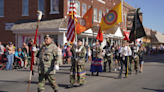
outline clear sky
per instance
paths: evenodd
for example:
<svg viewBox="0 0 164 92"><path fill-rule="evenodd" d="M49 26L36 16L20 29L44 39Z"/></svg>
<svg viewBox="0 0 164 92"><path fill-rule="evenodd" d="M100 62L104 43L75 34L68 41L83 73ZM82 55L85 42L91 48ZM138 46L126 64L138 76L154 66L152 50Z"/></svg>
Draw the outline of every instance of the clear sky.
<svg viewBox="0 0 164 92"><path fill-rule="evenodd" d="M132 6L135 7L137 4L138 9L139 7L141 8L140 11L143 12L143 26L147 27L148 28L153 29L162 33L163 35L164 33L164 0L123 0Z"/></svg>

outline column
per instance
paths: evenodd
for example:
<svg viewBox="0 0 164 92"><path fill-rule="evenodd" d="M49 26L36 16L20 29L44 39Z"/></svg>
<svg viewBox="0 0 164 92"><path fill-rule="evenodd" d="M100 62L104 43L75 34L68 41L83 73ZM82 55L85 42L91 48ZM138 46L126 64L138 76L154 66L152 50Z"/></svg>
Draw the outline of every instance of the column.
<svg viewBox="0 0 164 92"><path fill-rule="evenodd" d="M113 45L113 38L111 38L111 45Z"/></svg>
<svg viewBox="0 0 164 92"><path fill-rule="evenodd" d="M42 32L41 35L41 43L40 43L41 45L44 41L44 36Z"/></svg>
<svg viewBox="0 0 164 92"><path fill-rule="evenodd" d="M83 46L85 42L85 41L84 37L82 38L83 42Z"/></svg>
<svg viewBox="0 0 164 92"><path fill-rule="evenodd" d="M17 37L17 34L15 34L15 41L16 51L18 47Z"/></svg>
<svg viewBox="0 0 164 92"><path fill-rule="evenodd" d="M65 33L66 35L66 33L64 31L63 36L63 43L62 41L63 46L67 41Z"/></svg>
<svg viewBox="0 0 164 92"><path fill-rule="evenodd" d="M88 37L86 37L86 41L88 45Z"/></svg>

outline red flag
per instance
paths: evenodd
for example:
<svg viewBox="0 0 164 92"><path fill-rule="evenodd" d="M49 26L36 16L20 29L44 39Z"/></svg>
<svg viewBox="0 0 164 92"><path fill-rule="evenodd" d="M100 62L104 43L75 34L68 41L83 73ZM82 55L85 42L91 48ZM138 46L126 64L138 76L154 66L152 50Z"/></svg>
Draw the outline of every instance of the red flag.
<svg viewBox="0 0 164 92"><path fill-rule="evenodd" d="M100 26L98 34L96 38L97 39L98 39L100 43L103 42L103 34L101 30L101 28Z"/></svg>

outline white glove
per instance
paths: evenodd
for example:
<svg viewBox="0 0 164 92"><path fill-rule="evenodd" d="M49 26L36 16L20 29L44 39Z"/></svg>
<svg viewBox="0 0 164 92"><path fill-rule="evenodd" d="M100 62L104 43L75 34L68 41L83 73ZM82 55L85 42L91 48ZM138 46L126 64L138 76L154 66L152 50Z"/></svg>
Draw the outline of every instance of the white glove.
<svg viewBox="0 0 164 92"><path fill-rule="evenodd" d="M32 51L37 51L37 48L36 47L32 47Z"/></svg>
<svg viewBox="0 0 164 92"><path fill-rule="evenodd" d="M59 70L59 66L57 65L55 65L54 68L54 70L58 71Z"/></svg>
<svg viewBox="0 0 164 92"><path fill-rule="evenodd" d="M107 54L107 56L110 56L112 54Z"/></svg>

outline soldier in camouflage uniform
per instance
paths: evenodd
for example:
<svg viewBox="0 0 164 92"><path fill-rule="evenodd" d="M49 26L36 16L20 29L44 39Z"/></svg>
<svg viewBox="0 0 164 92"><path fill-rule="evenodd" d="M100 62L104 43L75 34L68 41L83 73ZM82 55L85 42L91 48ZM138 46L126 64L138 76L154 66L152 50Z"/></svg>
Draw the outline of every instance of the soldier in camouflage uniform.
<svg viewBox="0 0 164 92"><path fill-rule="evenodd" d="M84 72L85 68L85 62L86 50L84 46L82 46L82 42L83 43L81 39L78 40L78 45L76 48L75 44L72 49L71 49L73 57L72 64L70 71L70 85L67 87L72 88L74 83L76 83L80 84L79 87L84 85L85 81L86 83L85 76L85 70Z"/></svg>
<svg viewBox="0 0 164 92"><path fill-rule="evenodd" d="M60 62L59 62L61 58L60 56L60 52L58 50L57 46L53 44L55 43L52 42L52 37L48 35L47 35L44 37L45 41L45 45L43 45L37 54L37 56L39 59L38 72L39 70L39 83L38 92L43 92L45 88L44 87L46 79L48 79L49 83L54 90L54 92L58 92L58 85L56 83L55 77L54 75L57 69L58 71L59 67L59 63L62 63Z"/></svg>
<svg viewBox="0 0 164 92"><path fill-rule="evenodd" d="M108 39L107 44L103 49L105 49L105 53L104 62L104 68L103 72L106 72L106 68L108 62L109 65L109 72L111 72L112 65L113 61L113 51L110 45L110 41Z"/></svg>
<svg viewBox="0 0 164 92"><path fill-rule="evenodd" d="M139 48L136 43L133 47L133 51L132 60L134 61L135 65L136 75L138 73L138 69L139 61ZM131 67L130 72L131 74L132 68L132 64Z"/></svg>
<svg viewBox="0 0 164 92"><path fill-rule="evenodd" d="M103 51L99 44L99 42L100 41L96 40L96 45L92 47L92 52L93 50L92 55L92 59L90 71L91 73L92 71L92 77L94 74L93 73L96 72L97 72L97 75L95 76L98 76L100 71L101 73L102 71L102 51Z"/></svg>

